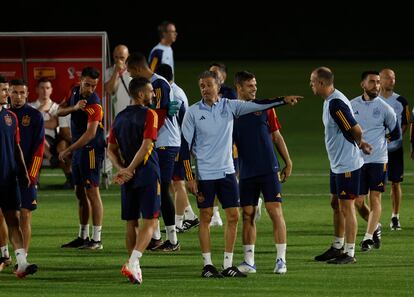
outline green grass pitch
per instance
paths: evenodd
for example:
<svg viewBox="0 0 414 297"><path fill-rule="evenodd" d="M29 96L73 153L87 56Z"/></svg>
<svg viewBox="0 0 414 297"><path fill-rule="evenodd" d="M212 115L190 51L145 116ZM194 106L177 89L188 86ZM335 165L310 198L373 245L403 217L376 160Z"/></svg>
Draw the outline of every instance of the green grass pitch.
<svg viewBox="0 0 414 297"><path fill-rule="evenodd" d="M181 251L173 254L146 252L141 261L144 281L141 286L130 285L120 272L120 268L127 259L124 243L124 223L120 219L120 203L119 188L115 186L101 192L105 208L103 234L104 249L100 251L62 250L59 245L75 238L78 230L77 205L73 192L59 189L64 180L60 170L42 170L38 209L33 213L33 237L28 259L39 265L39 272L20 281L13 275L10 266L0 273L0 296L174 296L414 296L414 256L413 252L414 240L414 162L409 159L408 133L405 134L405 179L402 186L403 200L400 215L403 230L391 232L388 227L391 211L388 187L383 196L383 241L381 249L366 253L356 252L357 263L353 265L337 266L313 261L313 257L327 248L332 239L332 214L329 202L328 162L323 141L323 126L321 121L322 99L313 95L309 87L310 72L317 66L326 65L335 72L335 86L351 99L361 94L359 83L361 71L386 67L395 68L397 79L396 91L406 97L411 106L414 102L414 61L294 61L248 61L228 62L229 71L228 84L232 83L233 72L246 69L255 73L258 81L258 98L297 93L306 97L297 107L282 106L277 111L282 127L282 133L288 146L293 162L293 174L283 187L284 199L283 205L288 234L287 264L289 272L281 276L273 274L275 254L270 220L263 208L263 214L257 228L256 258L257 274L249 275L247 279L220 279L212 280L200 278L202 263L196 229L178 236L182 246ZM199 100L200 96L197 86L197 75L207 67L210 61L178 62L176 67L177 83L186 91L191 103ZM223 260L223 228L213 227L212 232L212 252L214 265L220 267ZM240 222L233 264L237 264L243 260L240 234L241 228ZM356 244L361 241L367 224L358 216L359 230ZM191 200L195 209L195 199L191 195Z"/></svg>

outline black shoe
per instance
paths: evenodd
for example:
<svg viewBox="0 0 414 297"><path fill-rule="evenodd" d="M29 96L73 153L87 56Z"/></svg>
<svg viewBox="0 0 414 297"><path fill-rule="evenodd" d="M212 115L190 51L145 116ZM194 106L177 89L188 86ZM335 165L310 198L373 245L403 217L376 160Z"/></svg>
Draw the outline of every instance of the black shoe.
<svg viewBox="0 0 414 297"><path fill-rule="evenodd" d="M247 275L241 272L236 266L231 266L233 267L230 267L221 271L221 275L225 277L247 277Z"/></svg>
<svg viewBox="0 0 414 297"><path fill-rule="evenodd" d="M212 265L206 265L205 267L204 265L202 272L201 277L208 278L223 278L223 275L220 274L216 268Z"/></svg>
<svg viewBox="0 0 414 297"><path fill-rule="evenodd" d="M373 246L375 249L379 249L381 245L381 237L382 227L380 223L379 222L377 229L374 231L373 236L373 242L374 242Z"/></svg>
<svg viewBox="0 0 414 297"><path fill-rule="evenodd" d="M9 257L0 257L0 271L4 270L3 269L11 264L11 258Z"/></svg>
<svg viewBox="0 0 414 297"><path fill-rule="evenodd" d="M92 239L83 245L78 248L81 249L98 250L104 249L103 248L103 246L102 241L95 241Z"/></svg>
<svg viewBox="0 0 414 297"><path fill-rule="evenodd" d="M172 252L179 251L180 249L180 242L179 244L178 240L176 244L173 244L169 241L171 240L166 240L166 241L157 247L156 247L151 250L155 251Z"/></svg>
<svg viewBox="0 0 414 297"><path fill-rule="evenodd" d="M314 260L319 261L325 261L336 258L336 257L340 256L343 252L343 248L339 249L337 249L332 246L328 249L328 250L323 253L322 254L315 257Z"/></svg>
<svg viewBox="0 0 414 297"><path fill-rule="evenodd" d="M362 253L363 252L369 251L373 248L374 244L374 241L370 239L366 239L368 240L365 240L360 243Z"/></svg>
<svg viewBox="0 0 414 297"><path fill-rule="evenodd" d="M163 244L163 241L161 239L157 239L151 238L150 242L146 248L146 250L154 250L158 247Z"/></svg>
<svg viewBox="0 0 414 297"><path fill-rule="evenodd" d="M78 248L85 245L89 243L89 238L83 239L79 237L77 237L77 238L68 243L62 245L61 248Z"/></svg>
<svg viewBox="0 0 414 297"><path fill-rule="evenodd" d="M38 266L35 264L28 264L25 268L24 270L20 271L17 268L16 272L16 276L19 278L23 278L27 276L28 275L36 273L38 269Z"/></svg>
<svg viewBox="0 0 414 297"><path fill-rule="evenodd" d="M351 264L356 263L356 261L355 257L352 257L347 254L348 253L344 253L339 256L333 259L327 261L328 264Z"/></svg>
<svg viewBox="0 0 414 297"><path fill-rule="evenodd" d="M184 220L182 229L184 233L185 232L188 231L192 228L199 226L200 222L198 218L196 217L195 219L191 220Z"/></svg>
<svg viewBox="0 0 414 297"><path fill-rule="evenodd" d="M401 230L400 221L399 223L399 218L397 217L392 217L391 220L390 227L392 231L399 230Z"/></svg>

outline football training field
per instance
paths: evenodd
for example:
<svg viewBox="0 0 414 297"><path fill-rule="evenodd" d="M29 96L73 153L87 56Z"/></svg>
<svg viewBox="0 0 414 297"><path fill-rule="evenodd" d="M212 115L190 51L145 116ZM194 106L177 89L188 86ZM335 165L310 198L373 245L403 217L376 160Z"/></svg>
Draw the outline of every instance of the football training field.
<svg viewBox="0 0 414 297"><path fill-rule="evenodd" d="M151 252L146 252L141 260L144 282L139 286L130 284L120 272L121 266L128 260L124 244L124 224L120 219L120 196L118 187L112 185L109 190L101 190L105 210L102 236L104 249L97 251L70 249L61 249L60 245L74 239L78 231L77 205L74 192L60 189L64 181L62 171L55 169L43 170L41 174L38 209L33 213L33 237L28 261L38 264L39 272L22 280L16 279L10 266L0 273L0 296L9 296L230 296L414 296L414 162L409 157L409 132L405 134L405 177L402 185L403 199L400 215L402 231L390 231L391 202L389 196L389 186L383 196L383 213L381 221L383 226L381 249L362 253L358 245L365 233L366 223L358 216L359 229L357 239L356 264L339 266L314 261L313 257L328 248L332 238L332 213L329 201L329 166L323 140L323 127L321 119L322 99L313 95L309 87L309 74L315 67L323 65L331 67L335 75L335 86L351 99L361 94L360 77L362 71L387 67L393 68L396 73L396 92L407 98L411 108L414 103L414 61L309 61L260 62L247 61L227 63L230 70L228 81L230 85L235 71L246 69L256 74L258 83L258 98L291 94L304 95L305 99L296 107L285 106L276 110L282 125L282 131L293 161L293 174L283 187L284 199L283 205L288 237L287 260L288 271L286 275L273 274L275 255L271 223L263 207L262 217L257 226L256 261L257 273L242 279L202 279L200 275L203 264L196 229L180 235L181 251L171 254ZM196 76L206 68L210 61L198 62L177 62L176 81L187 93L190 103L200 99ZM223 260L223 228L212 227L212 252L214 265L219 268ZM239 264L243 260L240 221L238 238L235 249L234 264ZM195 199L191 196L191 201L195 210Z"/></svg>

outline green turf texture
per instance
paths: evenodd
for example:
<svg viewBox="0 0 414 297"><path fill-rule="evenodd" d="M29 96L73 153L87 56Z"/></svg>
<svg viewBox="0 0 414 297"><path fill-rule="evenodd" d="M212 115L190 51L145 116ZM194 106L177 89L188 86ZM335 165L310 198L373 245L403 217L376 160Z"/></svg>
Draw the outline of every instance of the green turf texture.
<svg viewBox="0 0 414 297"><path fill-rule="evenodd" d="M414 85L411 81L414 76L414 61L304 61L248 61L228 62L230 85L235 71L246 69L255 73L258 81L258 98L291 94L304 95L305 99L296 107L283 106L276 111L283 127L282 133L288 146L293 162L293 174L283 187L284 199L283 205L288 235L287 263L289 272L281 276L273 274L275 255L272 233L271 222L264 209L262 217L257 226L256 260L257 274L249 275L247 279L204 279L200 278L202 262L196 229L184 234L179 234L182 250L173 254L146 252L141 260L144 282L141 286L132 285L120 274L120 267L128 259L124 244L124 223L120 219L120 199L118 186L111 186L109 190L101 190L105 210L102 234L104 249L100 251L61 249L60 245L76 237L78 230L77 205L73 192L59 189L65 179L59 170L42 170L38 209L33 213L33 237L28 260L39 265L39 272L20 281L13 275L10 266L0 273L0 296L7 296L253 296L414 296L414 256L412 251L414 244L414 162L409 159L408 133L405 134L405 179L402 186L403 200L400 215L403 230L391 232L388 227L391 211L391 203L389 199L389 186L383 196L383 240L381 249L366 253L356 252L357 263L353 265L337 266L313 261L313 257L326 249L332 240L332 213L329 202L328 162L323 141L323 126L321 121L322 99L313 95L309 87L310 72L316 67L323 65L331 67L335 74L335 86L351 99L361 94L360 75L363 70L391 67L396 70L397 82L396 91L407 98L411 106L414 102ZM210 61L192 62L178 62L176 67L177 83L186 91L191 103L200 99L196 76L207 67ZM214 265L221 267L223 259L223 228L213 227L212 232L212 252ZM239 233L235 248L234 265L243 260L241 238ZM357 244L361 241L367 224L358 216L359 229ZM191 195L191 201L195 210L195 200Z"/></svg>

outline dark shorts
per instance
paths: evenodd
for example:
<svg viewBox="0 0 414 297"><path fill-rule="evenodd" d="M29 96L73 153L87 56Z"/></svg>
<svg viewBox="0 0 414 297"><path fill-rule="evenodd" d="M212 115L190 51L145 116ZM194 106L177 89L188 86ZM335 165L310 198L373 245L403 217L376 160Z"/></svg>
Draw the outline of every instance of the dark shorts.
<svg viewBox="0 0 414 297"><path fill-rule="evenodd" d="M177 156L176 160L174 163L173 176L172 180L176 181L180 181L185 179L185 170L183 160L182 160Z"/></svg>
<svg viewBox="0 0 414 297"><path fill-rule="evenodd" d="M20 186L21 200L21 208L24 208L32 211L36 209L37 209L37 192L36 187L32 185L29 187Z"/></svg>
<svg viewBox="0 0 414 297"><path fill-rule="evenodd" d="M359 194L360 190L360 184L361 168L351 172L347 172L339 174L336 174L331 171L330 174L330 188L331 194L337 195L339 199L353 199Z"/></svg>
<svg viewBox="0 0 414 297"><path fill-rule="evenodd" d="M104 157L104 153L98 153L93 149L86 150L82 149L74 152L72 159L72 174L73 180L75 185L83 186L86 188L94 187L98 187L100 183L100 173Z"/></svg>
<svg viewBox="0 0 414 297"><path fill-rule="evenodd" d="M258 176L251 178L242 179L239 181L240 199L240 204L243 208L243 206L251 206L249 205L257 206L260 193L262 193L265 202L282 202L282 196L281 191L282 189L278 173L272 173L265 175Z"/></svg>
<svg viewBox="0 0 414 297"><path fill-rule="evenodd" d="M381 192L385 191L386 178L387 170L387 164L381 163L367 163L369 164L364 164L361 170L360 191L360 195L368 195L369 190Z"/></svg>
<svg viewBox="0 0 414 297"><path fill-rule="evenodd" d="M20 190L18 185L16 180L16 182L13 182L10 186L4 187L0 187L0 207L2 211L15 210L20 210L21 204L21 199Z"/></svg>
<svg viewBox="0 0 414 297"><path fill-rule="evenodd" d="M239 199L238 187L236 178L235 174L227 174L225 178L213 180L200 180L198 183L198 187L199 193L197 196L197 202L198 208L209 208L213 206L216 195L221 204L223 209L240 206Z"/></svg>
<svg viewBox="0 0 414 297"><path fill-rule="evenodd" d="M388 152L388 170L387 174L388 178L389 181L398 183L403 181L404 163L403 149L402 147L392 152Z"/></svg>
<svg viewBox="0 0 414 297"><path fill-rule="evenodd" d="M180 148L181 147L160 147L156 149L157 155L158 153L159 162L161 177L161 183L170 183L173 177L174 167L176 157L179 152Z"/></svg>
<svg viewBox="0 0 414 297"><path fill-rule="evenodd" d="M161 203L160 196L160 185L158 180L152 184L141 187L135 188L130 187L126 185L121 185L121 216L122 220L137 220L141 217L145 219L149 219L158 218L160 213L160 207Z"/></svg>
<svg viewBox="0 0 414 297"><path fill-rule="evenodd" d="M50 148L50 152L54 155L56 154L56 151L57 139L52 137L49 135L45 135L45 139L47 142Z"/></svg>

